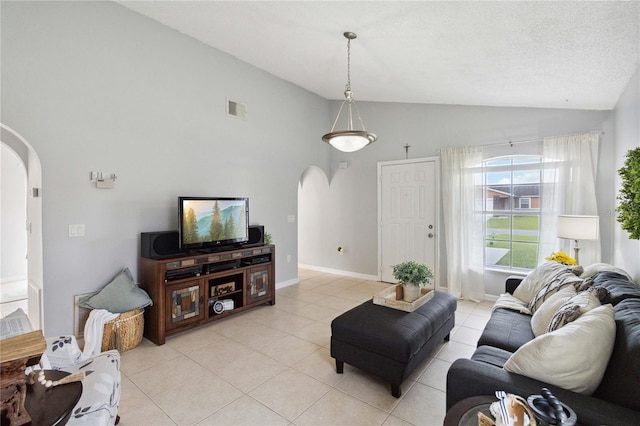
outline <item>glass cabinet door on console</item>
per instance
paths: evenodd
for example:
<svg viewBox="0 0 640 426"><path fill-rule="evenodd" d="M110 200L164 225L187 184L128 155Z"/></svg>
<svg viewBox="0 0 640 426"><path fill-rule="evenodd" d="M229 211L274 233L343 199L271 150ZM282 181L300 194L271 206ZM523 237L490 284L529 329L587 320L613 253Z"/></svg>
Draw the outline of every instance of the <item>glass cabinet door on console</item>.
<svg viewBox="0 0 640 426"><path fill-rule="evenodd" d="M166 302L167 306L166 313L166 329L172 329L204 319L204 311L203 307L204 299L204 294L202 286L202 280L198 279L166 286Z"/></svg>
<svg viewBox="0 0 640 426"><path fill-rule="evenodd" d="M246 303L251 304L271 297L273 284L271 281L271 265L265 265L263 266L258 266L251 268L247 271L247 278Z"/></svg>

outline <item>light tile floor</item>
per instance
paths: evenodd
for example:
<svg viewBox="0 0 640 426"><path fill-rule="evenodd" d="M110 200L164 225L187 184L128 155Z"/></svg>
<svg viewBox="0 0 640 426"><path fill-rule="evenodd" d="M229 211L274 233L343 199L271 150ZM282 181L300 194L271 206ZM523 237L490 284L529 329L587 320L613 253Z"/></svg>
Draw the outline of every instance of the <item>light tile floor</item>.
<svg viewBox="0 0 640 426"><path fill-rule="evenodd" d="M389 384L374 376L345 364L344 374L335 373L335 362L330 356L330 323L336 316L370 298L388 284L300 269L298 284L277 290L276 305L257 308L168 338L165 345L158 346L145 339L138 347L122 354L122 392L119 413L122 426L145 425L442 425L445 413L445 386L447 369L456 358L471 357L482 329L489 318L491 303L458 302L455 327L448 342L441 343L427 360L402 384L402 398L391 397Z"/></svg>

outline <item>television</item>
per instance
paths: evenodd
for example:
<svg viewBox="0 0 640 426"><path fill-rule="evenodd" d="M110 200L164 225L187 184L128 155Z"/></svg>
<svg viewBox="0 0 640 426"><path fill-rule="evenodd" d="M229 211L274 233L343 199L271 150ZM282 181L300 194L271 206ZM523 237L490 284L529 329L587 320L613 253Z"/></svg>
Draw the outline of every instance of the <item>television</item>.
<svg viewBox="0 0 640 426"><path fill-rule="evenodd" d="M184 251L194 250L199 251L214 251L226 249L248 242L249 238L248 224L249 220L249 200L245 197L179 197L179 241L180 249Z"/></svg>

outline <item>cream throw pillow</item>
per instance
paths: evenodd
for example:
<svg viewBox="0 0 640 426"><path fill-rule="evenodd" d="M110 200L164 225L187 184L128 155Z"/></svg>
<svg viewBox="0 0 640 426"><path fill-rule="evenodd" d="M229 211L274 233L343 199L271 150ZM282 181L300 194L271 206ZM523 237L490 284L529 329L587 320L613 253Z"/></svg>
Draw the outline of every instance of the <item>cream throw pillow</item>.
<svg viewBox="0 0 640 426"><path fill-rule="evenodd" d="M574 321L555 331L541 335L521 346L507 361L504 366L504 370L532 378L583 394L590 395L595 391L601 381L609 361L614 343L616 331L613 308L610 303L596 308L584 314Z"/></svg>
<svg viewBox="0 0 640 426"><path fill-rule="evenodd" d="M573 286L569 286L563 288L551 296L546 300L543 303L534 313L531 320L531 325L533 332L536 337L546 333L552 318L556 313L560 307L564 305L571 297L576 295L576 292Z"/></svg>

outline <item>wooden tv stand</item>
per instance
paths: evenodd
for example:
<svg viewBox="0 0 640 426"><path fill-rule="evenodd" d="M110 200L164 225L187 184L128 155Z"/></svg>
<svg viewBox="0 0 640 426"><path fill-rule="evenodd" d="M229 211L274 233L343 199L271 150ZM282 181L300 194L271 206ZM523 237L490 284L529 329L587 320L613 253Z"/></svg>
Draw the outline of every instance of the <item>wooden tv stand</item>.
<svg viewBox="0 0 640 426"><path fill-rule="evenodd" d="M148 293L153 301L153 305L145 308L144 336L158 345L164 344L166 337L252 308L267 303L275 305L275 245L266 245L197 255L158 260L141 257L139 263L140 286ZM225 300L227 305L233 302L233 309L221 309Z"/></svg>

